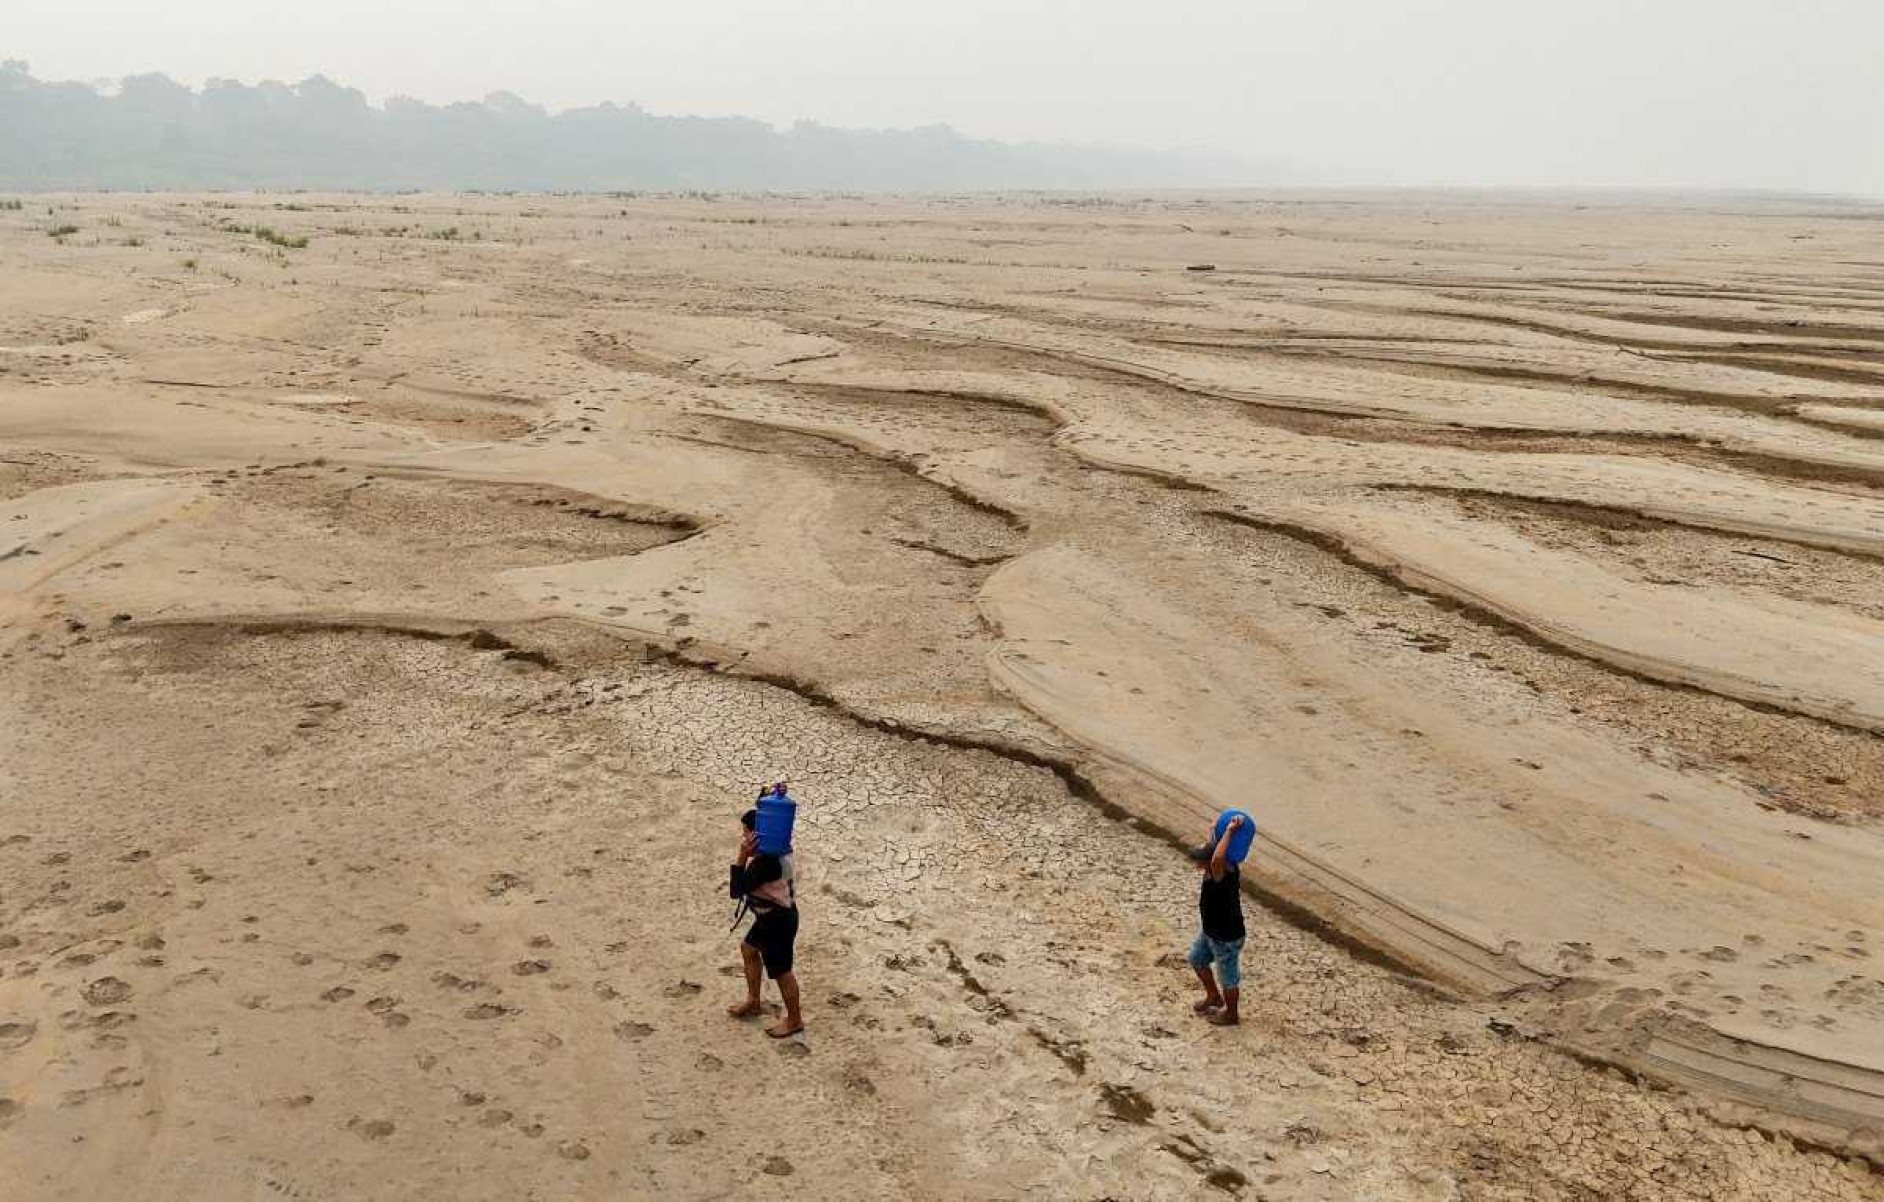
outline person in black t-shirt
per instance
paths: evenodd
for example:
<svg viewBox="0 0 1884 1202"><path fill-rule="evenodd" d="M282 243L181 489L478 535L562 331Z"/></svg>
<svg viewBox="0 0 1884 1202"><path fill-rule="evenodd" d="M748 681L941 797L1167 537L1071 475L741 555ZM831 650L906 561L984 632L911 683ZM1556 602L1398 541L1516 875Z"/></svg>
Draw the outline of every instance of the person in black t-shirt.
<svg viewBox="0 0 1884 1202"><path fill-rule="evenodd" d="M804 1031L799 984L794 971L794 947L799 924L792 855L761 854L757 848L756 809L741 814L742 831L737 857L731 866L729 894L753 914L753 923L740 945L747 995L744 1001L727 1009L734 1018L757 1017L761 1012L761 971L776 982L786 1011L783 1018L765 1031L772 1038L786 1038Z"/></svg>
<svg viewBox="0 0 1884 1202"><path fill-rule="evenodd" d="M1245 820L1240 816L1232 818L1221 837L1191 850L1190 856L1203 874L1199 896L1201 929L1187 957L1205 991L1205 996L1192 1009L1215 1025L1227 1026L1239 1023L1240 958L1246 933L1241 906L1240 869L1226 859L1232 837Z"/></svg>

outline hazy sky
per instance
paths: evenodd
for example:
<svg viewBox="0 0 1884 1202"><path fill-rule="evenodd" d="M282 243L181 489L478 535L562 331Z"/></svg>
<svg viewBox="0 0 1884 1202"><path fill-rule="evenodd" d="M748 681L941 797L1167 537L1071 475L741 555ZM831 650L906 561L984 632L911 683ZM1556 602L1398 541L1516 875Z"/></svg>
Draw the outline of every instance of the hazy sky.
<svg viewBox="0 0 1884 1202"><path fill-rule="evenodd" d="M92 79L158 69L191 84L213 77L294 81L318 71L380 99L399 92L434 101L476 98L502 88L557 109L604 100L634 101L657 113L733 114L870 127L948 123L971 135L1208 148L1376 182L1743 186L1884 194L1884 0L687 0L677 3L588 0L5 0L0 56L26 59L40 78Z"/></svg>

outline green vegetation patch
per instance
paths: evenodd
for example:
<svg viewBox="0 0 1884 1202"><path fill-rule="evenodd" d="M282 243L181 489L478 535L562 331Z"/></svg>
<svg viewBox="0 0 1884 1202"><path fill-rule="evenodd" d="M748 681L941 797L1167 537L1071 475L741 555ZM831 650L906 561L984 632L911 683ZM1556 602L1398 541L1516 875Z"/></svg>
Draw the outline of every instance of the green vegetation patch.
<svg viewBox="0 0 1884 1202"><path fill-rule="evenodd" d="M222 227L226 232L237 234L251 234L257 238L272 245L286 249L303 249L309 245L308 237L288 235L264 225L247 226L234 224L227 224Z"/></svg>
<svg viewBox="0 0 1884 1202"><path fill-rule="evenodd" d="M308 246L308 237L283 234L270 227L258 225L252 228L254 235L261 240L285 249L301 249Z"/></svg>

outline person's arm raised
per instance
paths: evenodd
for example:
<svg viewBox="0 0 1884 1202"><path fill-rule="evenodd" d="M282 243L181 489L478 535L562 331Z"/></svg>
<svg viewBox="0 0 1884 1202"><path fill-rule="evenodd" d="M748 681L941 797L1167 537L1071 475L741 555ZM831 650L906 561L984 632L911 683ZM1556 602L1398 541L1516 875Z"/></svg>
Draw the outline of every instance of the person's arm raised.
<svg viewBox="0 0 1884 1202"><path fill-rule="evenodd" d="M1233 836L1243 823L1243 818L1239 815L1232 818L1221 837L1216 841L1209 864L1209 873L1212 880L1222 880L1226 869L1228 849Z"/></svg>
<svg viewBox="0 0 1884 1202"><path fill-rule="evenodd" d="M747 866L756 854L756 832L748 830L743 833L735 862L730 866L729 881L729 892L731 897L738 898L745 896L750 887L747 879Z"/></svg>

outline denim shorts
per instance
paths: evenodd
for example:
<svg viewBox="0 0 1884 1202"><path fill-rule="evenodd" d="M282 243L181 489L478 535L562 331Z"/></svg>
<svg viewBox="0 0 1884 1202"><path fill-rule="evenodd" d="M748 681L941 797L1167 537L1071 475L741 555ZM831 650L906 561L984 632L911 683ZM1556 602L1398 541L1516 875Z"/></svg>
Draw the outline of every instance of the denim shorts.
<svg viewBox="0 0 1884 1202"><path fill-rule="evenodd" d="M1226 941L1213 939L1200 932L1188 953L1188 962L1195 969L1203 969L1214 964L1216 978L1221 989L1234 989L1240 986L1240 956L1245 940L1239 939Z"/></svg>

